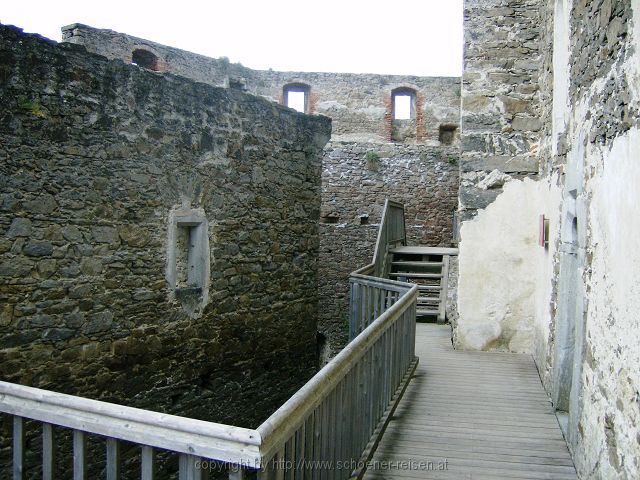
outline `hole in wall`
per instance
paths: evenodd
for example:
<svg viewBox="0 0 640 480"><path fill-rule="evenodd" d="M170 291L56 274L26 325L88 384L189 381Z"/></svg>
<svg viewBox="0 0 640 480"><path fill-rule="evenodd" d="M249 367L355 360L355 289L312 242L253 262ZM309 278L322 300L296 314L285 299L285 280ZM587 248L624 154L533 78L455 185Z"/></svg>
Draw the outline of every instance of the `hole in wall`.
<svg viewBox="0 0 640 480"><path fill-rule="evenodd" d="M327 224L337 224L340 218L336 215L327 215L322 217L321 216L320 223Z"/></svg>
<svg viewBox="0 0 640 480"><path fill-rule="evenodd" d="M331 357L330 347L326 336L320 332L316 332L316 352L317 366L319 370L321 368L325 365L330 361Z"/></svg>
<svg viewBox="0 0 640 480"><path fill-rule="evenodd" d="M410 120L415 118L416 108L416 94L414 90L406 87L402 87L392 91L392 116L393 120Z"/></svg>
<svg viewBox="0 0 640 480"><path fill-rule="evenodd" d="M133 64L149 70L158 71L158 57L150 51L143 49L137 49L133 51L131 63Z"/></svg>
<svg viewBox="0 0 640 480"><path fill-rule="evenodd" d="M197 226L178 225L176 239L176 288L197 288L202 286L196 267Z"/></svg>
<svg viewBox="0 0 640 480"><path fill-rule="evenodd" d="M439 142L444 145L452 145L455 138L455 133L457 129L457 125L446 124L440 125L439 130Z"/></svg>
<svg viewBox="0 0 640 480"><path fill-rule="evenodd" d="M296 110L296 111L304 113L305 111L305 93L297 91L288 91L287 94L287 98L286 102L288 107Z"/></svg>
<svg viewBox="0 0 640 480"><path fill-rule="evenodd" d="M309 113L309 100L310 88L308 85L300 84L288 84L283 87L283 102L287 107L292 108L301 113Z"/></svg>
<svg viewBox="0 0 640 480"><path fill-rule="evenodd" d="M396 94L394 97L394 120L406 120L411 119L411 96L407 94Z"/></svg>

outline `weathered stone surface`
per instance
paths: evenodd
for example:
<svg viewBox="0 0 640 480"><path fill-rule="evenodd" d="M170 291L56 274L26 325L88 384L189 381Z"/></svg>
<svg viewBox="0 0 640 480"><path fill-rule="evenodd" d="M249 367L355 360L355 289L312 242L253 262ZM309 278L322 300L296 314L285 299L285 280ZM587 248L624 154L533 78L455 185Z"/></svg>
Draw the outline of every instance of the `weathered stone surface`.
<svg viewBox="0 0 640 480"><path fill-rule="evenodd" d="M46 256L50 256L53 252L53 246L50 242L46 241L40 241L34 240L26 243L23 250L26 255L34 257Z"/></svg>
<svg viewBox="0 0 640 480"><path fill-rule="evenodd" d="M638 478L640 474L640 403L640 372L628 366L640 364L638 309L638 279L634 268L640 261L637 245L640 224L636 219L640 173L636 155L640 148L639 94L640 32L636 2L609 0L571 2L544 0L470 0L465 3L465 67L462 118L499 111L504 113L503 142L496 142L497 135L474 128L468 133L463 130L462 181L470 188L483 186L479 178L492 168L509 173L537 173L532 160L539 160L539 181L510 181L495 201L472 217L464 211L460 257L459 318L454 327L455 344L469 348L524 350L532 352L555 407L564 411L564 432L580 478ZM512 149L499 154L505 166L511 153L530 168L507 171L498 164L487 167L496 147ZM543 213L549 223L550 237L547 248L534 243L540 232L535 224ZM508 7L513 21L492 15ZM474 197L471 192L463 191L460 196Z"/></svg>
<svg viewBox="0 0 640 480"><path fill-rule="evenodd" d="M8 231L6 235L10 238L21 237L30 237L32 229L32 224L30 220L26 218L14 218L12 221Z"/></svg>
<svg viewBox="0 0 640 480"><path fill-rule="evenodd" d="M459 193L459 201L462 208L467 209L484 209L496 199L500 192L500 190L488 190L480 188L476 186L467 186L461 185Z"/></svg>
<svg viewBox="0 0 640 480"><path fill-rule="evenodd" d="M461 130L462 155L461 166L463 172L498 170L507 173L538 173L538 158L535 151L542 123L539 117L538 89L540 0L509 0L505 1L469 0L464 4L464 70L462 87ZM464 209L475 209L492 199L481 192L472 193L469 187L461 196L461 217L466 217Z"/></svg>
<svg viewBox="0 0 640 480"><path fill-rule="evenodd" d="M84 331L87 335L91 335L97 333L106 332L110 330L113 324L113 320L114 316L112 312L108 311L104 311L91 315L88 320L86 327L85 326Z"/></svg>
<svg viewBox="0 0 640 480"><path fill-rule="evenodd" d="M375 243L374 229L386 196L390 196L407 204L411 219L411 241L433 245L450 244L454 205L451 200L457 195L456 178L460 93L460 79L386 75L256 71L220 60L211 59L148 41L143 42L158 59L158 68L214 85L223 85L235 90L234 85L281 103L285 86L294 82L309 86L307 104L309 113L322 114L332 118L332 144L325 151L323 162L323 183L320 273L320 338L326 338L326 358L337 352L345 342L347 329L346 293L348 289L348 273L369 262ZM64 41L83 45L90 51L127 62L131 61L131 51L140 46L140 39L116 32L75 24L64 29ZM415 119L392 120L392 91L399 86L415 90ZM258 185L268 182L271 174L259 165L254 165L243 179ZM118 230L122 241L131 246L146 240L149 234L133 229ZM478 118L479 129L501 130L493 113ZM212 281L214 286L239 285L243 281L241 275ZM264 232L243 233L241 240L248 239L257 244L263 243ZM213 155L208 164L227 164L229 158ZM162 131L147 129L147 134L158 139L163 138ZM207 136L201 142L216 153L216 147ZM275 258L281 252L277 242L269 248ZM221 291L211 294L217 301L227 296ZM180 292L186 300L192 292ZM371 161L363 159L370 151ZM440 130L446 126L446 135Z"/></svg>
<svg viewBox="0 0 640 480"><path fill-rule="evenodd" d="M347 341L349 273L371 262L378 226L386 198L404 203L409 244L452 246L453 215L456 210L458 190L458 149L454 147L433 147L419 145L331 142L325 149L323 162L320 252L320 333L326 338L328 354L336 353Z"/></svg>
<svg viewBox="0 0 640 480"><path fill-rule="evenodd" d="M493 189L502 187L503 185L511 179L511 177L497 170L494 170L485 176L477 183L477 187L483 190Z"/></svg>
<svg viewBox="0 0 640 480"><path fill-rule="evenodd" d="M0 78L0 175L3 187L0 202L0 379L202 419L255 427L315 372L318 310L318 270L321 152L330 135L330 119L301 115L262 98L169 75L162 75L27 35L9 27L0 27L0 58L13 58ZM209 221L211 300L197 317L190 316L166 284L169 212L184 206L203 209Z"/></svg>
<svg viewBox="0 0 640 480"><path fill-rule="evenodd" d="M538 160L534 157L527 155L503 156L489 156L481 157L476 154L469 155L465 151L461 158L461 172L468 172L490 171L497 170L506 173L531 173L533 174L538 172Z"/></svg>
<svg viewBox="0 0 640 480"><path fill-rule="evenodd" d="M302 84L311 87L307 101L309 113L325 115L332 119L332 140L350 142L389 142L393 135L394 125L391 113L391 92L397 87L408 87L416 90L416 119L410 122L409 130L397 135L407 143L422 143L434 146L439 146L439 129L442 124L459 124L460 82L458 78L312 72L288 72L252 70L239 64L230 64L226 58L214 59L109 30L97 29L77 23L63 28L63 41L84 46L91 52L130 63L133 51L143 45L158 58L158 70L173 73L205 83L235 89L232 85L243 84L241 89L283 103L283 87L289 84ZM216 149L212 142L204 141L203 145Z"/></svg>
<svg viewBox="0 0 640 480"><path fill-rule="evenodd" d="M99 243L108 243L117 245L119 242L119 236L117 230L113 227L102 226L98 227L92 227L91 232L94 242Z"/></svg>
<svg viewBox="0 0 640 480"><path fill-rule="evenodd" d="M513 119L511 124L514 130L535 132L540 130L541 126L540 119L536 118L528 117L517 116L513 118Z"/></svg>

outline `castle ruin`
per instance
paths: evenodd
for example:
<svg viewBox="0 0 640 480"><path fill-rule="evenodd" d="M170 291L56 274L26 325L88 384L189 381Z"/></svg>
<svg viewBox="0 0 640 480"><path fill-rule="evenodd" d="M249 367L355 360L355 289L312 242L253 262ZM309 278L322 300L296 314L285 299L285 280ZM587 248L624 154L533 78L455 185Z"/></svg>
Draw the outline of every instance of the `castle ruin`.
<svg viewBox="0 0 640 480"><path fill-rule="evenodd" d="M0 375L4 381L251 428L292 395L323 365L348 345L349 274L370 261L386 197L403 202L407 244L460 249L451 266L447 312L453 346L460 351L508 352L532 355L580 478L637 478L640 474L640 326L635 306L640 300L635 272L640 260L634 244L640 225L634 218L640 169L634 161L640 149L640 4L634 0L464 0L464 71L461 79L383 75L258 71L119 33L76 24L63 28L63 43L57 44L1 26L0 56L2 188L0 200Z"/></svg>

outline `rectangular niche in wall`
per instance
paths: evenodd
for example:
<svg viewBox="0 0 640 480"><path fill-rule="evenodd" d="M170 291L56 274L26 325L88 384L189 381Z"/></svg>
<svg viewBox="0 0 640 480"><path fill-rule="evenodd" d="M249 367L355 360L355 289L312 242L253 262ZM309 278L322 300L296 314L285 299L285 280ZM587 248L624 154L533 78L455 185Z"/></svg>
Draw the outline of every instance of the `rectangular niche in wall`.
<svg viewBox="0 0 640 480"><path fill-rule="evenodd" d="M168 249L167 256L168 261L167 270L167 278L170 288L175 292L176 298L193 297L200 297L207 286L209 274L209 249L207 220L202 209L182 209L173 212L170 216Z"/></svg>
<svg viewBox="0 0 640 480"><path fill-rule="evenodd" d="M198 234L202 224L194 225L190 225L178 224L176 234L176 288L202 288L202 276L200 273L197 250L199 249Z"/></svg>
<svg viewBox="0 0 640 480"><path fill-rule="evenodd" d="M443 145L451 145L454 143L457 127L457 125L449 124L444 124L439 126L439 142Z"/></svg>

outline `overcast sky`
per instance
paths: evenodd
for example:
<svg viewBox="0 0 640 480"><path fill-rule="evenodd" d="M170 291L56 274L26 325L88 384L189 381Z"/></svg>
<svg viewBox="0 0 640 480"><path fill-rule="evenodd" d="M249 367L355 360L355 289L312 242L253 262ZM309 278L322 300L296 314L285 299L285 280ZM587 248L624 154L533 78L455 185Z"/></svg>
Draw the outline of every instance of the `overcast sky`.
<svg viewBox="0 0 640 480"><path fill-rule="evenodd" d="M212 57L225 56L250 68L290 71L315 71L406 74L429 76L460 76L462 61L462 0L270 0L180 1L67 0L55 1L5 0L0 8L0 23L12 24L55 40L61 40L60 27L72 23L84 23L97 28L107 28Z"/></svg>

